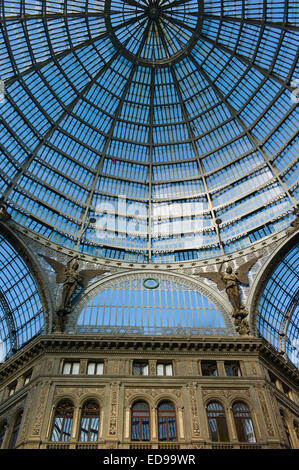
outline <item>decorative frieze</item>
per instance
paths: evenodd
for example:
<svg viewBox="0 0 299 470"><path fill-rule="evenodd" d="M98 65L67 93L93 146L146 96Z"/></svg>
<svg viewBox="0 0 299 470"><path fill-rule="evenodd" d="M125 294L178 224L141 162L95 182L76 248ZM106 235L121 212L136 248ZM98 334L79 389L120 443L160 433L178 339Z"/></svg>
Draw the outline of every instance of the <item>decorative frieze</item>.
<svg viewBox="0 0 299 470"><path fill-rule="evenodd" d="M258 394L259 400L264 417L266 425L267 433L270 437L274 437L275 433L274 432L273 426L271 420L266 402L263 391L259 389Z"/></svg>
<svg viewBox="0 0 299 470"><path fill-rule="evenodd" d="M113 363L113 373L115 374L119 374L120 370L120 361L118 360L114 360Z"/></svg>
<svg viewBox="0 0 299 470"><path fill-rule="evenodd" d="M134 387L136 388L127 388L125 392L125 398L127 402L133 396L137 394L140 395L146 395L151 397L155 399L160 396L162 396L161 397L166 395L170 397L172 396L175 401L175 402L179 401L179 406L183 406L182 394L181 390L173 388L138 388Z"/></svg>
<svg viewBox="0 0 299 470"><path fill-rule="evenodd" d="M204 398L209 395L211 395L216 398L221 398L226 397L224 398L229 399L234 396L238 396L239 397L241 395L245 397L250 398L250 391L247 389L218 389L212 388L214 389L203 389L202 391L202 395Z"/></svg>
<svg viewBox="0 0 299 470"><path fill-rule="evenodd" d="M200 435L200 427L199 420L198 407L196 395L197 387L197 383L187 384L187 389L189 393L189 397L191 406L192 424L192 432L195 437L199 437Z"/></svg>
<svg viewBox="0 0 299 470"><path fill-rule="evenodd" d="M80 398L85 395L94 395L96 394L99 398L103 399L104 397L104 388L88 387L67 387L57 386L55 390L54 399L56 399L60 396L67 395L73 395L79 398Z"/></svg>
<svg viewBox="0 0 299 470"><path fill-rule="evenodd" d="M118 408L119 398L118 400L119 394L119 384L117 383L112 383L110 387L111 400L110 403L110 415L109 432L109 436L113 436L117 435L117 422Z"/></svg>
<svg viewBox="0 0 299 470"><path fill-rule="evenodd" d="M49 384L44 382L41 386L40 391L40 396L35 417L32 434L35 436L39 435L41 431L41 428L46 408L46 404L49 391Z"/></svg>

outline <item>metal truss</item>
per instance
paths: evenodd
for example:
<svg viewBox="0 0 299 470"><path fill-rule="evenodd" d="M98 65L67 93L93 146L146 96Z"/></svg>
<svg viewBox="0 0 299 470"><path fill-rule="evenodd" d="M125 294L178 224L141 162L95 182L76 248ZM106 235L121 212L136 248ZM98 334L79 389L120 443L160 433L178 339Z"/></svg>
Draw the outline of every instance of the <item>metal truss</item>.
<svg viewBox="0 0 299 470"><path fill-rule="evenodd" d="M265 1L251 5L243 0L232 3L221 0L209 3L192 0L144 2L113 0L98 3L97 8L88 2L39 2L23 0L13 6L4 0L0 8L0 32L3 44L2 60L5 95L1 108L1 142L0 189L16 220L64 247L105 258L114 258L136 263L170 263L192 259L197 260L220 256L248 247L254 241L284 229L292 219L291 213L297 202L298 178L296 144L296 97L294 81L298 78L298 19L292 2L278 1L271 5ZM127 236L124 243L116 233L113 239L97 238L97 227L89 219L99 216L99 203L118 199L119 194L125 195L129 201L142 204L146 213L146 229ZM202 203L201 216L210 222L203 227L193 212L194 229L157 237L155 230L166 217L157 217L155 208L157 204L181 207L195 200ZM178 220L175 216L168 216L170 227ZM136 214L136 221L144 221L144 215ZM180 218L184 222L190 220L184 213Z"/></svg>

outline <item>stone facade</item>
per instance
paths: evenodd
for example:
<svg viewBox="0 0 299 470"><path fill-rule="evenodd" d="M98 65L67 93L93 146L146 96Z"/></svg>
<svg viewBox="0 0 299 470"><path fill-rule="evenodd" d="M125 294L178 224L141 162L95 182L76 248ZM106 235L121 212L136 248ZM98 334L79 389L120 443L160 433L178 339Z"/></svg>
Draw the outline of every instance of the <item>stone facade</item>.
<svg viewBox="0 0 299 470"><path fill-rule="evenodd" d="M232 338L178 338L110 337L66 335L50 335L37 338L0 367L0 433L3 425L6 429L2 448L10 447L10 438L17 414L22 412L22 420L15 448L83 448L118 449L141 448L147 449L256 448L299 448L298 434L299 403L297 371L269 346L264 340L246 337ZM99 407L100 424L97 442L79 442L80 417L84 403L90 399L95 400ZM51 437L55 408L63 399L73 404L74 411L70 438L68 442L52 442ZM146 442L132 442L131 437L131 407L138 401L144 401L149 405L150 427L150 440ZM174 405L178 438L171 442L159 442L157 410L161 401L169 401ZM211 402L219 402L224 410L229 436L229 442L211 442L206 407ZM255 443L239 442L233 414L233 405L237 402L243 402L249 409L255 436ZM217 364L218 376L202 375L202 361L212 361ZM149 363L148 375L137 376L133 374L133 361L140 361ZM91 375L86 372L90 361L100 361L104 364L103 375ZM172 364L173 376L157 375L156 364L165 361ZM239 364L240 376L227 376L225 366L228 360ZM78 374L63 374L64 361L79 363ZM11 389L12 382L18 384L12 394ZM28 372L32 373L25 383L23 378L28 376Z"/></svg>

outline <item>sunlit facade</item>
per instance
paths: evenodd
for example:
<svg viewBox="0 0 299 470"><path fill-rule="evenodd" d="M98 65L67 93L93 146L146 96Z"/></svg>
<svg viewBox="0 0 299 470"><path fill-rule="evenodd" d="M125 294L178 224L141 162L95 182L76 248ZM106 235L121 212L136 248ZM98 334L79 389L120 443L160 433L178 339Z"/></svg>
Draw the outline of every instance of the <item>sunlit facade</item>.
<svg viewBox="0 0 299 470"><path fill-rule="evenodd" d="M156 0L2 0L0 10L0 448L149 449L298 448L299 397L298 386L299 341L298 322L299 284L298 227L298 127L299 77L298 53L299 7L296 1Z"/></svg>

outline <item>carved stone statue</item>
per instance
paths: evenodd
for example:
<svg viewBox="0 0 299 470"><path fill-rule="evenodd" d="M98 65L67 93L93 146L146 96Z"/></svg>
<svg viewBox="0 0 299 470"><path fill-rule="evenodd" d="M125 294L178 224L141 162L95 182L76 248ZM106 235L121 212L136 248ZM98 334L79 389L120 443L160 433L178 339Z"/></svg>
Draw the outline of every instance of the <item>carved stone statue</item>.
<svg viewBox="0 0 299 470"><path fill-rule="evenodd" d="M0 221L5 221L10 219L12 215L8 214L5 202L4 202L3 198L0 198Z"/></svg>
<svg viewBox="0 0 299 470"><path fill-rule="evenodd" d="M294 215L296 216L294 220L290 223L290 228L289 226L286 230L286 234L289 236L295 232L299 227L299 206L294 209Z"/></svg>
<svg viewBox="0 0 299 470"><path fill-rule="evenodd" d="M63 285L60 305L56 310L56 319L54 326L54 330L63 331L65 326L66 316L68 314L72 311L71 300L79 284L84 290L91 279L106 272L108 270L91 269L78 271L79 265L77 260L77 256L71 258L66 265L46 256L40 254L54 270L56 274L56 280L57 284L63 283Z"/></svg>
<svg viewBox="0 0 299 470"><path fill-rule="evenodd" d="M229 300L233 307L232 315L235 320L235 325L238 332L242 335L249 334L249 326L245 318L248 314L241 302L240 298L239 283L249 285L248 272L260 257L255 257L243 264L234 273L231 266L228 266L225 272L221 272L223 264L222 262L217 272L197 273L200 277L204 277L209 279L216 283L219 290L225 290Z"/></svg>

